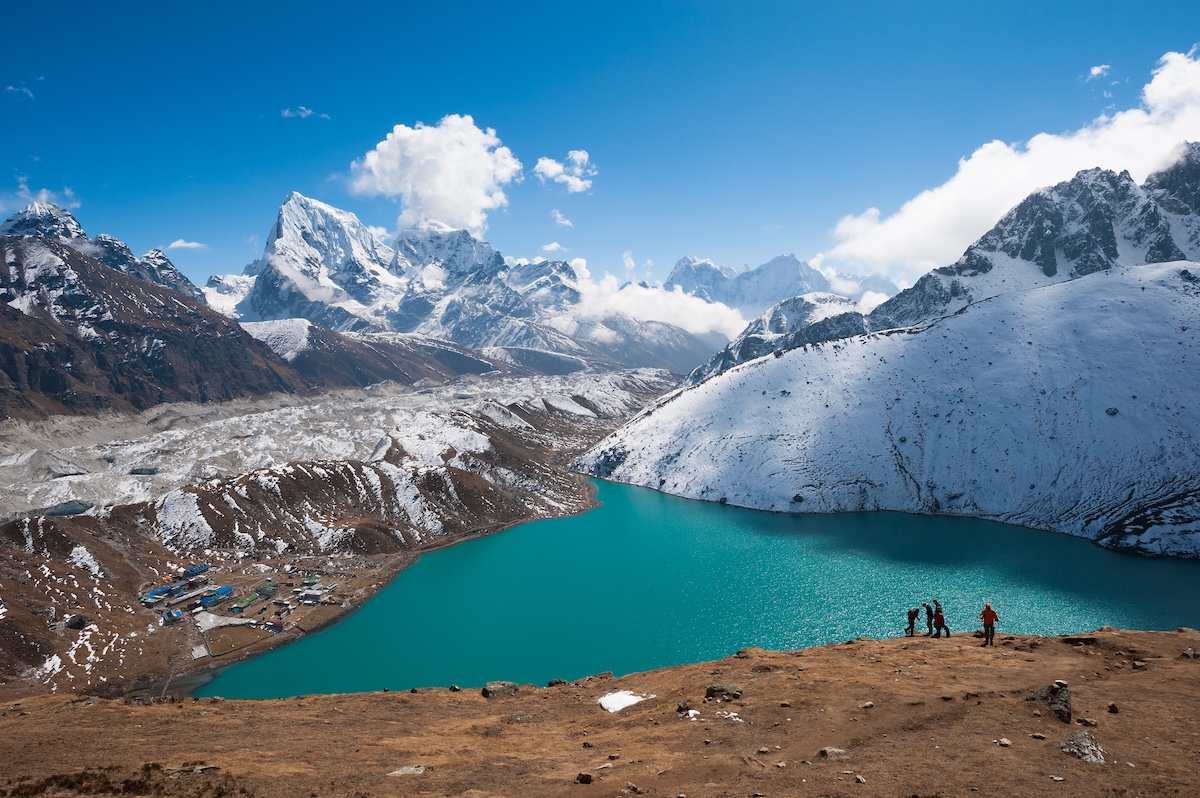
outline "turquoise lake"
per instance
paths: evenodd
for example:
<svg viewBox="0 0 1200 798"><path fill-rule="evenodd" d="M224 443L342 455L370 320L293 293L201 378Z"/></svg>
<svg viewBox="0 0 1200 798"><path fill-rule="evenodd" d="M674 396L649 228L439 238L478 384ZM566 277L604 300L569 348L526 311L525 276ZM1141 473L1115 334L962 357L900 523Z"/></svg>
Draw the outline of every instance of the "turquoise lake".
<svg viewBox="0 0 1200 798"><path fill-rule="evenodd" d="M437 686L479 686L494 679L543 684L551 678L574 679L608 670L620 674L724 657L747 645L787 650L861 637L879 638L902 635L906 609L936 598L943 603L952 633L974 631L984 602L991 601L1001 617L997 633L1049 634L1089 631L1104 625L1148 629L1200 628L1200 562L1149 559L1109 552L1081 539L978 520L898 514L781 515L676 498L646 489L597 481L600 507L576 517L535 522L425 555L364 606L336 626L227 669L197 691L196 695L255 698Z"/></svg>

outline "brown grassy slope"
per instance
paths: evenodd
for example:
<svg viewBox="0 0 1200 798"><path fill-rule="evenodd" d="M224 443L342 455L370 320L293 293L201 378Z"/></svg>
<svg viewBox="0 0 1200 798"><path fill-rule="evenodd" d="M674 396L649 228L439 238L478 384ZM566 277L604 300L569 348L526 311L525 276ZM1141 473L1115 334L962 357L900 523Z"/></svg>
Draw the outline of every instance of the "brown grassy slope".
<svg viewBox="0 0 1200 798"><path fill-rule="evenodd" d="M549 688L523 686L513 696L486 699L477 690L318 696L272 701L194 701L146 706L96 699L73 706L68 697L36 697L0 707L0 794L57 794L55 785L105 779L177 795L245 792L260 796L514 795L613 796L626 794L720 796L1200 795L1200 661L1181 655L1187 649L1200 650L1200 631L1132 632L1106 629L1094 633L1057 638L1001 637L998 647L984 649L971 637L871 639L787 653L749 650L719 662L680 666L616 679L602 676ZM1086 727L1058 720L1046 705L1021 698L1056 679L1069 681L1075 717L1095 720L1090 730L1107 752L1106 764L1087 764L1058 749L1071 732ZM595 703L603 694L624 689L656 696L612 715ZM704 701L707 686L721 683L737 685L743 694L732 701ZM700 713L695 721L676 711L683 700ZM846 750L831 757L818 755L828 745ZM392 774L407 766L422 766L422 773ZM579 773L592 774L592 784L575 783ZM198 762L217 769L192 772Z"/></svg>

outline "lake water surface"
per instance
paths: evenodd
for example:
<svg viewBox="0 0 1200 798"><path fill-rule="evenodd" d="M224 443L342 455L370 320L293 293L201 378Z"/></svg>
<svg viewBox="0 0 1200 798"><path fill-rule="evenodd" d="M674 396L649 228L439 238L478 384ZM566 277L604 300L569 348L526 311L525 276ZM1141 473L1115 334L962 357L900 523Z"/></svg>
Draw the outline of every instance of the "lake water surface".
<svg viewBox="0 0 1200 798"><path fill-rule="evenodd" d="M861 637L887 637L902 634L906 609L937 597L945 607L953 633L974 631L984 602L991 601L1001 617L997 633L1054 634L1093 630L1103 625L1147 629L1200 628L1200 562L1149 559L1108 552L1084 540L978 520L898 514L781 515L675 498L649 489L597 482L600 507L577 517L536 522L427 554L346 620L324 631L224 670L196 694L254 699L431 686L479 686L495 678L535 684L554 678L574 679L607 670L620 674L727 656L746 645L787 650Z"/></svg>

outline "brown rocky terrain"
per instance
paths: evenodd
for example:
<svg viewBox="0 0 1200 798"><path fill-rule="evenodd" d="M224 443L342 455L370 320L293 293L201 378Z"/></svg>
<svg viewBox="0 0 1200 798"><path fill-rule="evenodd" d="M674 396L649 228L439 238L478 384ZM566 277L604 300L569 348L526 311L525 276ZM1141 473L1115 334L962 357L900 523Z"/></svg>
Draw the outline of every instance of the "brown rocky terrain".
<svg viewBox="0 0 1200 798"><path fill-rule="evenodd" d="M994 648L980 648L975 637L858 640L790 653L749 649L723 660L616 677L601 675L548 687L494 685L495 698L477 689L319 696L267 701L182 700L151 703L63 695L27 697L0 705L0 796L107 794L310 796L446 795L457 796L789 796L1190 796L1200 791L1200 632L1125 632L1107 627L1093 633L1050 638L1000 635ZM611 714L596 703L601 697L624 689L646 699ZM1089 734L1104 762L1084 760L1062 747L1073 737L1088 752ZM1026 700L1039 690L1051 700Z"/></svg>

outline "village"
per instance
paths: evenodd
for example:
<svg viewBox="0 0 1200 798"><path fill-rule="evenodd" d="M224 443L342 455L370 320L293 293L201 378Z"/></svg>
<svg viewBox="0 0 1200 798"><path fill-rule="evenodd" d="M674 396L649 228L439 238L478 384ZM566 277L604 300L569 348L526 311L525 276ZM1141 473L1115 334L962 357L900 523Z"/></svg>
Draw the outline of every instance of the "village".
<svg viewBox="0 0 1200 798"><path fill-rule="evenodd" d="M338 582L324 582L329 572L315 568L301 568L289 563L275 568L258 562L248 569L229 568L202 562L165 575L161 585L148 585L138 598L144 606L157 612L163 627L194 625L202 641L192 648L192 660L223 656L291 630L301 633L314 631L340 616L347 606L345 598L340 595Z"/></svg>

